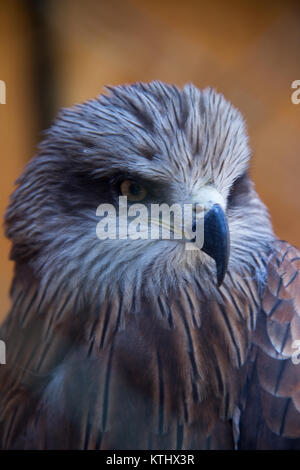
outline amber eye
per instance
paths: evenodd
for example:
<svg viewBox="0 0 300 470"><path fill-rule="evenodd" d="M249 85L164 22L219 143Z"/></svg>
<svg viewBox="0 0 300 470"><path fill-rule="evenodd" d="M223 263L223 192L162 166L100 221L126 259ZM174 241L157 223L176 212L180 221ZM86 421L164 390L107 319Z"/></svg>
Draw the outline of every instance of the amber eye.
<svg viewBox="0 0 300 470"><path fill-rule="evenodd" d="M120 190L122 195L127 197L129 201L139 201L143 200L146 196L147 192L145 188L138 183L135 182L130 180L125 180L121 183Z"/></svg>

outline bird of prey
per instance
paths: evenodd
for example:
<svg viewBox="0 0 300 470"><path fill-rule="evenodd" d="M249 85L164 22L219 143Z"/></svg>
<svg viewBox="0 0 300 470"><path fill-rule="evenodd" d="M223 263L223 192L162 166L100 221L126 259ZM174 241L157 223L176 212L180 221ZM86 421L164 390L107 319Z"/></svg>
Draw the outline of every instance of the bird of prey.
<svg viewBox="0 0 300 470"><path fill-rule="evenodd" d="M0 366L0 440L2 449L289 449L300 448L300 278L300 251L274 235L267 210L255 191L249 172L250 153L245 125L241 114L220 94L211 89L200 90L191 84L180 88L156 81L108 88L105 94L82 104L62 110L19 179L6 213L6 234L12 242L11 258L16 266L11 292L12 307L0 330L0 339L6 342L7 353L6 364ZM185 243L178 239L108 238L100 240L96 235L98 204L110 204L116 207L120 196L126 196L129 204L201 204L204 212L204 243L201 250L188 250Z"/></svg>

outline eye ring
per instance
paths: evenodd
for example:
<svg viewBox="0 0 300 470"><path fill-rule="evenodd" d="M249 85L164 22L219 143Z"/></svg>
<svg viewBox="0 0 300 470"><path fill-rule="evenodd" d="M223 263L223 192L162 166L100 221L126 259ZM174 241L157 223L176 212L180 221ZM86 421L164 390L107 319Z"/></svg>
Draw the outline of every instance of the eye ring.
<svg viewBox="0 0 300 470"><path fill-rule="evenodd" d="M137 202L141 201L146 197L147 193L147 191L143 186L136 182L132 180L125 180L121 183L120 187L120 191L122 195L122 196L126 196L129 201L133 202Z"/></svg>

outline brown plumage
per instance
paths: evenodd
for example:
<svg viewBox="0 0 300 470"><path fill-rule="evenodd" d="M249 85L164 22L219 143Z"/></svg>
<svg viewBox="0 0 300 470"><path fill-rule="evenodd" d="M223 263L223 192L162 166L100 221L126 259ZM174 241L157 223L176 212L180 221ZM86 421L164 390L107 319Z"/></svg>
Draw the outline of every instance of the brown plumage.
<svg viewBox="0 0 300 470"><path fill-rule="evenodd" d="M47 135L36 158L29 164L19 181L6 215L7 234L13 241L12 256L17 266L11 293L12 308L0 331L0 336L7 344L7 365L0 367L0 440L2 448L27 449L263 449L300 448L300 365L294 363L295 350L294 341L300 339L300 283L299 279L300 255L297 249L275 239L265 208L259 199L247 172L249 153L244 126L240 114L219 95L211 90L201 92L192 86L179 89L154 82L111 89L107 95L62 113ZM215 188L222 198L230 233L230 255L228 269L221 286L217 288L214 261L204 252L187 252L175 240L122 240L99 241L95 235L96 219L95 210L100 202L115 202L120 181L130 178L142 182L152 196L145 202L162 201L183 203L200 195L207 186Z"/></svg>

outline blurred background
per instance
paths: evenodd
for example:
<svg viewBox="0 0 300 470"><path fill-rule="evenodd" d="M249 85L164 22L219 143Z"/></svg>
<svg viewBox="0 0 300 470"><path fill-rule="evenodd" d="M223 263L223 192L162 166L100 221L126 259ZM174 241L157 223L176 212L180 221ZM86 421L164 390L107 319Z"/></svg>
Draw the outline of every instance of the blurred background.
<svg viewBox="0 0 300 470"><path fill-rule="evenodd" d="M0 79L6 82L6 104L0 104L0 211L3 216L15 180L34 153L42 131L50 124L58 109L93 97L102 92L104 86L157 79L180 85L190 81L200 88L211 86L224 94L245 115L253 152L252 175L259 193L269 208L277 235L300 247L300 106L291 103L291 83L300 77L300 1L292 1L198 0L0 0ZM12 263L8 260L10 244L5 238L2 229L0 241L0 319L4 317L9 307L8 293L13 271Z"/></svg>

